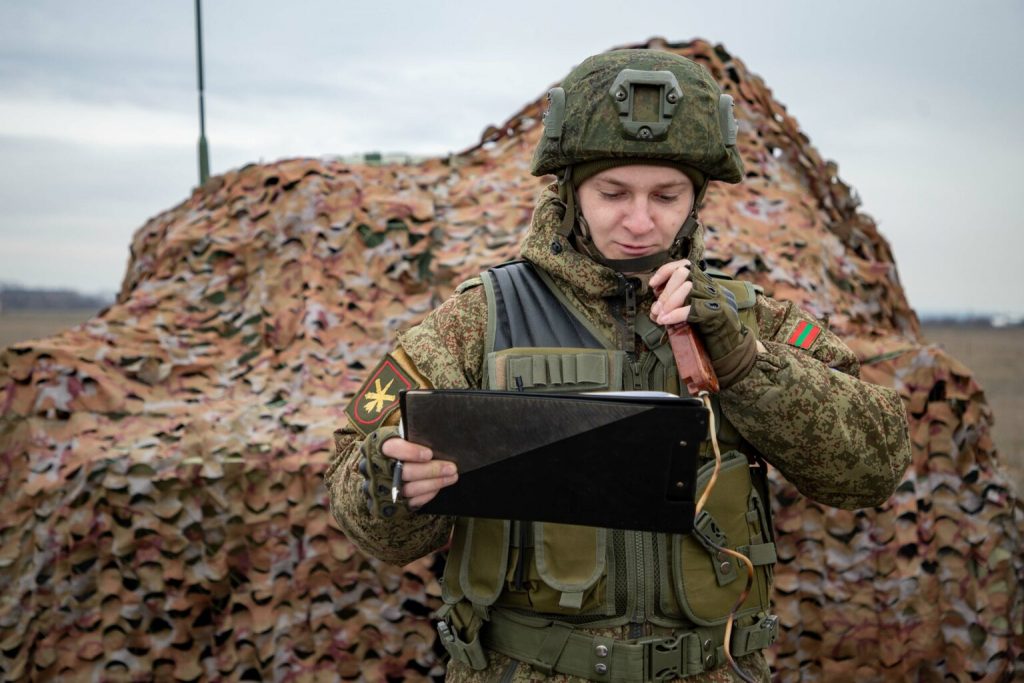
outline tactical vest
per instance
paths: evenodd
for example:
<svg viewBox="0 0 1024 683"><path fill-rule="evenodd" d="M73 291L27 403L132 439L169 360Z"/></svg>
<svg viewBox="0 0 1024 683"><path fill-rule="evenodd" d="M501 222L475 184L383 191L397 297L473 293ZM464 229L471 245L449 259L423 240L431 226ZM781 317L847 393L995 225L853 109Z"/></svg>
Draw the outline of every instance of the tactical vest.
<svg viewBox="0 0 1024 683"><path fill-rule="evenodd" d="M769 608L773 564L776 560L765 487L751 476L752 450L714 405L723 461L718 480L692 535L675 535L549 523L467 518L457 518L443 579L443 599L466 614L468 602L477 618L488 620L497 612L511 613L526 624L532 616L571 625L601 627L648 623L672 629L722 627L746 583L746 571L706 542L706 538L746 554L756 567L754 586L737 614L737 624L762 621ZM485 389L564 393L635 388L679 392L678 374L664 330L644 316L637 316L635 329L649 351L634 359L610 342L576 310L547 274L521 261L488 270L482 277L489 311L483 375ZM758 327L754 317L755 289L749 284L728 280L718 282L734 295L741 319L755 333ZM714 462L705 462L698 473L698 492L705 490ZM702 448L704 461L714 460L709 441ZM772 641L767 636L754 646L764 647Z"/></svg>

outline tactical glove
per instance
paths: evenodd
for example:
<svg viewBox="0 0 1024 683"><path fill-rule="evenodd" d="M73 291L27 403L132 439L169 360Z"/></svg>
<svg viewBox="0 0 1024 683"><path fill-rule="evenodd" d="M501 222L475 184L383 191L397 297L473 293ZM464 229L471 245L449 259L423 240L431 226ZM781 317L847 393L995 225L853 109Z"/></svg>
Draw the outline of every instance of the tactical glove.
<svg viewBox="0 0 1024 683"><path fill-rule="evenodd" d="M728 290L719 286L702 270L693 268L690 277L693 287L689 296L690 312L686 322L696 325L703 339L721 388L725 389L744 378L753 366L757 351L755 335L751 334L749 329L740 323L735 298Z"/></svg>
<svg viewBox="0 0 1024 683"><path fill-rule="evenodd" d="M397 461L382 454L381 447L386 440L399 436L397 426L385 426L374 431L365 439L360 447L361 455L358 468L364 479L362 490L366 498L369 513L373 517L391 518L408 510L401 500L396 503L392 501L392 484Z"/></svg>

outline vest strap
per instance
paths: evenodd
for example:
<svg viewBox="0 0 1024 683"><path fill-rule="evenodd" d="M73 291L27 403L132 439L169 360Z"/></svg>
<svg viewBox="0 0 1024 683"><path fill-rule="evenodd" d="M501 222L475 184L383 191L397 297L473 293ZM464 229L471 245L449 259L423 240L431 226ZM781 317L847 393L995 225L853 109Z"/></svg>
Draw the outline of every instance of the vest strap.
<svg viewBox="0 0 1024 683"><path fill-rule="evenodd" d="M540 271L527 262L517 261L494 267L484 273L483 280L488 306L488 337L484 354L514 347L549 347L603 348L582 322L565 307L540 275Z"/></svg>
<svg viewBox="0 0 1024 683"><path fill-rule="evenodd" d="M694 522L694 536L697 540L711 556L712 564L716 577L719 586L727 585L739 577L734 563L726 554L721 552L714 546L725 547L729 545L728 539L714 519L710 512L703 509Z"/></svg>
<svg viewBox="0 0 1024 683"><path fill-rule="evenodd" d="M619 640L587 634L561 622L548 622L539 626L537 620L494 610L490 621L482 626L480 637L484 647L528 664L535 669L547 675L554 673L613 683L651 683L699 674L724 665L723 649L724 627L700 628L667 636L654 636L631 640ZM772 645L777 635L779 622L774 615L762 615L753 624L733 627L730 651L737 658Z"/></svg>
<svg viewBox="0 0 1024 683"><path fill-rule="evenodd" d="M777 555L775 543L763 543L761 544L737 547L737 552L744 554L748 557L753 565L757 566L774 565L777 561Z"/></svg>
<svg viewBox="0 0 1024 683"><path fill-rule="evenodd" d="M675 368L675 361L671 346L668 342L668 336L665 327L656 324L646 316L639 316L635 322L636 331L640 336L644 343L658 359L661 364L667 368Z"/></svg>
<svg viewBox="0 0 1024 683"><path fill-rule="evenodd" d="M566 624L553 623L544 632L544 636L537 654L538 669L547 675L555 671L555 665L561 657L572 631L572 627Z"/></svg>

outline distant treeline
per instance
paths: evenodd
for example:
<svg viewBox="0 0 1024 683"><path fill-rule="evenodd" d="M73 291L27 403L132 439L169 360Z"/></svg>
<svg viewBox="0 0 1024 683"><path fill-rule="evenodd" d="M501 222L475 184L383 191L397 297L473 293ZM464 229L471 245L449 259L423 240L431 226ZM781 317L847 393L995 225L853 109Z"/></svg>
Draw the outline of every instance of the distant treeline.
<svg viewBox="0 0 1024 683"><path fill-rule="evenodd" d="M987 328L1011 328L1024 327L1024 316L1018 315L991 315L985 316L926 314L920 317L922 325L926 326L945 327L951 326Z"/></svg>
<svg viewBox="0 0 1024 683"><path fill-rule="evenodd" d="M99 295L86 295L72 290L60 289L55 290L33 289L7 285L0 285L0 311L7 310L98 310L113 303L113 298Z"/></svg>

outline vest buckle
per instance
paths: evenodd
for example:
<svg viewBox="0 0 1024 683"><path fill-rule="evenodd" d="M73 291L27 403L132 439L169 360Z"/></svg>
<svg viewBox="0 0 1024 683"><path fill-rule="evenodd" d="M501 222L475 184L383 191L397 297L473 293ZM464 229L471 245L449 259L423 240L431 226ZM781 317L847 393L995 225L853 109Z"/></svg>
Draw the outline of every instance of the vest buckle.
<svg viewBox="0 0 1024 683"><path fill-rule="evenodd" d="M643 645L646 663L644 681L651 683L674 680L696 672L689 671L684 659L684 642L686 638L693 637L693 633L682 633L672 638L655 637L638 640L638 644Z"/></svg>
<svg viewBox="0 0 1024 683"><path fill-rule="evenodd" d="M701 544L711 557L712 566L719 586L727 585L738 578L736 563L730 560L720 549L729 546L728 539L711 514L706 510L702 510L694 522L693 536Z"/></svg>

